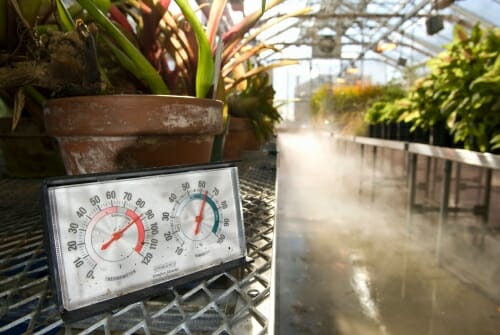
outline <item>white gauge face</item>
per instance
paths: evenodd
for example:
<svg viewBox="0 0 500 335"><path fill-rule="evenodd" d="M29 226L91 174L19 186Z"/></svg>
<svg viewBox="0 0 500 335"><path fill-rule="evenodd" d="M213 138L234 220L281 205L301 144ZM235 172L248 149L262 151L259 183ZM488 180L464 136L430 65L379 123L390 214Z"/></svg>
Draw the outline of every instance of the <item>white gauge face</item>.
<svg viewBox="0 0 500 335"><path fill-rule="evenodd" d="M71 311L203 270L245 256L246 252L238 185L237 171L235 167L157 175L90 183L50 187L48 191L58 273L64 308Z"/></svg>

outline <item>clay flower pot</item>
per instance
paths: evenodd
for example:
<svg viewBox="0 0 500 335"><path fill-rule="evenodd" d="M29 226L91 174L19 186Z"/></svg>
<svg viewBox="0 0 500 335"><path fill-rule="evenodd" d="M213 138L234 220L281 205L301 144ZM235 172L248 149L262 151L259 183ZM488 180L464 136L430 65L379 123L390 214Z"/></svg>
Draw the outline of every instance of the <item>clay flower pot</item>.
<svg viewBox="0 0 500 335"><path fill-rule="evenodd" d="M237 160L241 159L242 153L246 151L258 150L262 143L257 138L254 132L251 121L250 119L241 117L234 117L232 116L229 121L229 129L227 135L226 133L224 148L224 159L229 160Z"/></svg>
<svg viewBox="0 0 500 335"><path fill-rule="evenodd" d="M45 126L48 134L55 137L58 142L66 169L68 174L72 175L174 165L204 163L209 162L214 136L222 132L222 102L214 100L180 96L140 95L104 95L102 96L88 96L53 99L48 101L44 109Z"/></svg>
<svg viewBox="0 0 500 335"><path fill-rule="evenodd" d="M0 150L3 161L6 175L10 177L21 178L36 178L60 175L64 173L64 167L58 150L56 141L51 137L41 131L35 123L27 119L21 119L15 131L11 131L12 118L0 118Z"/></svg>

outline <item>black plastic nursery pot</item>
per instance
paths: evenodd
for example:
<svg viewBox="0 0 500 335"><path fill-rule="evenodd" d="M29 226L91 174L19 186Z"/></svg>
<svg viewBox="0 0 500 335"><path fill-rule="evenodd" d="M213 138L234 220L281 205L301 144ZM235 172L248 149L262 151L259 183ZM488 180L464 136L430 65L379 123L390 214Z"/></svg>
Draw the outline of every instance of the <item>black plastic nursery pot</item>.
<svg viewBox="0 0 500 335"><path fill-rule="evenodd" d="M428 144L429 142L429 131L417 128L417 129L410 133L410 142Z"/></svg>
<svg viewBox="0 0 500 335"><path fill-rule="evenodd" d="M370 124L369 127L369 137L376 138L382 138L382 124Z"/></svg>
<svg viewBox="0 0 500 335"><path fill-rule="evenodd" d="M453 138L449 131L444 122L439 122L432 126L429 133L429 144L437 146L450 147L454 147Z"/></svg>
<svg viewBox="0 0 500 335"><path fill-rule="evenodd" d="M385 125L384 123L385 135L385 139L392 140L397 140L399 131L397 123L386 123Z"/></svg>
<svg viewBox="0 0 500 335"><path fill-rule="evenodd" d="M412 141L412 134L413 134L410 130L411 126L406 123L381 123L379 124L370 124L368 128L369 137L376 138L386 139L391 140ZM422 143L427 143L428 139L428 135L423 141Z"/></svg>

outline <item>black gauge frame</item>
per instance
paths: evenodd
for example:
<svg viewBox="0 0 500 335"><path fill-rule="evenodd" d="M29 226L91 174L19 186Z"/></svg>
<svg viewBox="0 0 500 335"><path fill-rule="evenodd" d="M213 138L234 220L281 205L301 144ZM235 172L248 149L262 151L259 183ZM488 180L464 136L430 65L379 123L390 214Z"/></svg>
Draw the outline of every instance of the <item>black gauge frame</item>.
<svg viewBox="0 0 500 335"><path fill-rule="evenodd" d="M213 170L218 169L237 167L236 162L223 162L219 163L153 168L129 171L102 173L73 176L52 177L44 180L41 189L41 198L42 218L44 225L44 241L48 255L48 262L51 285L56 298L57 308L64 322L70 323L82 320L102 313L109 312L142 300L167 293L173 288L189 284L232 269L246 265L253 260L247 256L246 239L244 230L243 211L240 192L236 192L236 209L241 219L241 231L243 239L245 255L236 259L200 270L193 273L134 291L126 294L93 304L72 310L65 309L63 302L62 284L60 280L60 270L58 266L53 216L51 212L49 190L53 187L84 184L97 182L119 180L161 175ZM236 187L240 191L239 176L237 172Z"/></svg>

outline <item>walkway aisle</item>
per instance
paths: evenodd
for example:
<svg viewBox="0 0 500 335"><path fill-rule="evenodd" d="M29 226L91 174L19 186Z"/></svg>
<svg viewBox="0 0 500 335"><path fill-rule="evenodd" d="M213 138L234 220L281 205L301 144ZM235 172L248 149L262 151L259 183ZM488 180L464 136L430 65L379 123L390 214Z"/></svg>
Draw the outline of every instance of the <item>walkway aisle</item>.
<svg viewBox="0 0 500 335"><path fill-rule="evenodd" d="M277 254L276 271L276 334L283 335L301 334L384 335L463 335L500 334L500 307L477 290L463 283L450 273L434 265L432 254L429 250L406 238L404 207L405 196L401 189L385 199L377 198L373 206L367 199L360 200L357 193L359 168L345 157L335 156L331 137L304 133L281 133L278 137L278 181L276 239Z"/></svg>

